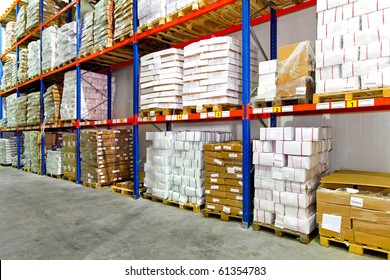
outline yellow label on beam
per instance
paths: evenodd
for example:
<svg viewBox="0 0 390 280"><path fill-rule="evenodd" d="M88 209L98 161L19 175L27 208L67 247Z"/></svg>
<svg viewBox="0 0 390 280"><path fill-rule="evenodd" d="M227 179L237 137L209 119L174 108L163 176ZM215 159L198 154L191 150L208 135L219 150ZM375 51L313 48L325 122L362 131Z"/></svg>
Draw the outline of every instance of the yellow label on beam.
<svg viewBox="0 0 390 280"><path fill-rule="evenodd" d="M282 110L281 106L277 106L273 107L273 112L276 113L281 113L282 111Z"/></svg>
<svg viewBox="0 0 390 280"><path fill-rule="evenodd" d="M216 112L215 115L216 118L221 118L222 116L222 112Z"/></svg>
<svg viewBox="0 0 390 280"><path fill-rule="evenodd" d="M177 117L177 120L180 121L182 120L182 115L180 113Z"/></svg>
<svg viewBox="0 0 390 280"><path fill-rule="evenodd" d="M357 107L358 103L357 104L357 100L349 100L351 101L347 101L347 108L353 108Z"/></svg>

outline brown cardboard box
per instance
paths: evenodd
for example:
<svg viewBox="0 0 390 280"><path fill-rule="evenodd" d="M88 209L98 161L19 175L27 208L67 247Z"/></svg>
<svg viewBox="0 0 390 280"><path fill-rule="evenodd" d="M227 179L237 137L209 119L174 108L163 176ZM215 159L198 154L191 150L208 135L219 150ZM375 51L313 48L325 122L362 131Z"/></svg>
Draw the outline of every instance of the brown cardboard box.
<svg viewBox="0 0 390 280"><path fill-rule="evenodd" d="M243 205L242 199L240 202L240 200L230 199L229 198L224 201L225 202L224 204L229 206L237 208L242 209Z"/></svg>
<svg viewBox="0 0 390 280"><path fill-rule="evenodd" d="M242 195L240 194L233 193L227 192L226 194L226 198L234 200L242 201L243 199Z"/></svg>
<svg viewBox="0 0 390 280"><path fill-rule="evenodd" d="M323 188L319 188L316 192L317 198L317 202L321 202L335 204L350 206L350 198L351 194L349 192L345 191L338 191L330 189Z"/></svg>
<svg viewBox="0 0 390 280"><path fill-rule="evenodd" d="M216 211L218 211L222 212L223 210L223 206L219 204L212 203L206 202L206 204L205 208L211 210Z"/></svg>
<svg viewBox="0 0 390 280"><path fill-rule="evenodd" d="M232 152L222 151L221 155L223 159L232 160L242 160L242 152Z"/></svg>
<svg viewBox="0 0 390 280"><path fill-rule="evenodd" d="M215 143L213 144L204 144L204 146L203 146L205 151L221 151L222 149L222 144L220 143Z"/></svg>
<svg viewBox="0 0 390 280"><path fill-rule="evenodd" d="M317 212L340 216L348 218L352 217L351 216L351 207L349 206L339 205L327 203L317 202Z"/></svg>
<svg viewBox="0 0 390 280"><path fill-rule="evenodd" d="M223 166L224 168L225 164L224 161L221 159L219 159L212 157L205 156L204 158L206 166L208 165ZM210 171L212 170L206 169Z"/></svg>
<svg viewBox="0 0 390 280"><path fill-rule="evenodd" d="M241 201L216 197L211 196L207 195L206 198L206 202L214 204L218 204L220 205L242 209L242 206L243 202Z"/></svg>
<svg viewBox="0 0 390 280"><path fill-rule="evenodd" d="M365 209L361 208L351 207L351 218L363 221L373 222L374 223L390 225L390 213L372 210Z"/></svg>
<svg viewBox="0 0 390 280"><path fill-rule="evenodd" d="M341 232L339 233L328 230L327 229L319 228L319 231L320 235L328 237L332 237L337 239L339 240L343 240L354 241L354 231L350 229L341 229Z"/></svg>
<svg viewBox="0 0 390 280"><path fill-rule="evenodd" d="M385 250L390 250L390 238L377 235L374 235L357 231L355 231L355 242L360 244L372 246L381 248Z"/></svg>
<svg viewBox="0 0 390 280"><path fill-rule="evenodd" d="M242 174L236 173L238 174L230 173L226 173L225 176L225 178L231 179L235 179L242 180L243 176Z"/></svg>
<svg viewBox="0 0 390 280"><path fill-rule="evenodd" d="M214 197L210 195L207 195L206 198L206 202L209 203L214 204L218 204L223 205L226 199L218 197Z"/></svg>
<svg viewBox="0 0 390 280"><path fill-rule="evenodd" d="M205 190L206 197L209 196L223 198L227 198L227 192L212 190Z"/></svg>
<svg viewBox="0 0 390 280"><path fill-rule="evenodd" d="M228 188L228 186L224 185L211 184L205 183L205 189L208 190L214 190L226 192Z"/></svg>
<svg viewBox="0 0 390 280"><path fill-rule="evenodd" d="M352 194L351 197L351 203L355 202L352 205L358 206L361 202L361 207L365 209L368 209L381 211L390 212L390 197L388 196L384 196L376 194Z"/></svg>
<svg viewBox="0 0 390 280"><path fill-rule="evenodd" d="M224 166L242 166L242 159L236 159L231 158L227 159L223 159Z"/></svg>
<svg viewBox="0 0 390 280"><path fill-rule="evenodd" d="M229 192L237 194L241 194L243 193L243 189L240 185L240 187L236 186L226 186L226 191Z"/></svg>
<svg viewBox="0 0 390 280"><path fill-rule="evenodd" d="M242 184L242 180L228 179L226 179L226 185L237 187L242 187L243 183Z"/></svg>
<svg viewBox="0 0 390 280"><path fill-rule="evenodd" d="M205 174L205 178L226 178L225 173L212 172L206 170Z"/></svg>
<svg viewBox="0 0 390 280"><path fill-rule="evenodd" d="M209 151L205 151L204 154L205 157L216 158L221 159L223 158L222 153L222 152Z"/></svg>
<svg viewBox="0 0 390 280"><path fill-rule="evenodd" d="M206 184L225 185L226 181L224 178L207 178L206 176L205 181Z"/></svg>
<svg viewBox="0 0 390 280"><path fill-rule="evenodd" d="M390 238L390 225L380 224L357 220L353 220L353 229L356 231L382 236Z"/></svg>
<svg viewBox="0 0 390 280"><path fill-rule="evenodd" d="M341 228L348 229L352 229L352 218L342 217L341 222ZM316 221L319 226L323 225L322 224L322 221L323 213L317 212L316 217Z"/></svg>
<svg viewBox="0 0 390 280"><path fill-rule="evenodd" d="M226 172L226 168L223 166L218 166L210 164L209 163L208 165L206 161L205 170L206 171L214 173L225 174Z"/></svg>
<svg viewBox="0 0 390 280"><path fill-rule="evenodd" d="M231 141L227 142L223 142L222 145L222 150L224 151L241 152L242 152L242 141Z"/></svg>

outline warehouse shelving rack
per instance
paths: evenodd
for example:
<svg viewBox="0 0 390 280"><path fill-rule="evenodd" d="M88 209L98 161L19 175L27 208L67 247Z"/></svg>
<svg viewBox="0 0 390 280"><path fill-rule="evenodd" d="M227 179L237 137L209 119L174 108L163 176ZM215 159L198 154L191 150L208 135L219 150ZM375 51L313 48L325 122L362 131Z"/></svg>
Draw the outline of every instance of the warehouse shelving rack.
<svg viewBox="0 0 390 280"><path fill-rule="evenodd" d="M277 116L289 115L361 112L383 110L390 110L390 98L380 98L358 101L352 106L347 102L329 102L317 104L311 104L252 109L249 104L250 99L250 43L251 39L250 26L270 21L271 25L270 39L271 45L270 59L276 58L277 52L277 18L316 5L316 0L296 0L287 2L281 1L282 6L275 5L278 1L268 2L270 6L265 9L259 4L267 1L235 0L220 0L157 27L138 33L137 6L137 1L133 0L133 27L134 35L107 48L76 59L52 71L42 73L38 76L4 91L0 92L1 97L11 94L23 92L32 87L39 88L43 99L44 87L44 81L51 83L62 79L65 72L72 69L77 69L77 119L56 124L0 129L0 138L2 132L16 132L18 136L18 165L20 169L20 135L22 131L46 129L50 130L63 129L71 129L77 131L77 183L80 183L80 132L83 128L99 126L103 127L124 126L129 125L133 127L134 167L134 181L135 191L138 199L139 175L139 125L161 123L166 125L166 129L170 131L172 122L192 122L242 120L243 155L243 227L249 227L251 223L252 199L251 191L252 187L250 172L251 159L250 140L251 136L250 121L259 117L271 119L271 126L277 126ZM242 30L243 74L242 109L221 112L185 114L165 116L146 117L139 117L138 105L139 95L139 80L140 58L142 54L162 49L167 46L181 48L193 42L212 37L225 35ZM87 121L81 120L80 104L81 82L81 67L92 70L97 65L101 66L97 71L108 74L108 120ZM112 71L131 64L133 65L133 116L117 119L111 119L111 81ZM77 34L77 53L80 47L81 39L81 5L80 0L69 0L69 4L49 20L42 22L36 31L41 34L44 27L58 16L76 7ZM210 28L203 26L205 30L185 30L188 25L198 26L204 18L218 18L218 13L224 13L235 9L235 19L230 22L221 20L217 26ZM15 0L11 6L0 18L0 23L4 23L16 17L10 15L15 10L17 16L19 0ZM29 42L34 34L29 33L4 54L0 55L0 59L12 50L18 51L20 44ZM96 4L97 0L88 0L92 5ZM253 18L253 10L260 11ZM44 174L44 161L42 161L42 174ZM0 74L2 74L2 66L0 62ZM0 118L4 115L0 109ZM175 37L171 34L182 34ZM43 11L41 7L41 20Z"/></svg>

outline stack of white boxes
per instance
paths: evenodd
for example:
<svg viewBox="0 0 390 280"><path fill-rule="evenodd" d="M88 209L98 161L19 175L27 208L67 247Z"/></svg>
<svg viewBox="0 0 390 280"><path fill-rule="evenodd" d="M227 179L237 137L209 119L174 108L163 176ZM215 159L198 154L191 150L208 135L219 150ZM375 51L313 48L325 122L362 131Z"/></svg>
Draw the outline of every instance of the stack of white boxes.
<svg viewBox="0 0 390 280"><path fill-rule="evenodd" d="M37 173L41 172L41 164L40 166L41 160L40 162L41 156L41 148L40 146L41 136L40 132L36 131L31 131L30 133L29 152L30 152L31 170L32 172Z"/></svg>
<svg viewBox="0 0 390 280"><path fill-rule="evenodd" d="M14 75L16 68L16 58L15 56L11 56L11 58L9 61L4 64L3 71L2 81L1 88L4 90L12 87L16 84L16 80L14 76Z"/></svg>
<svg viewBox="0 0 390 280"><path fill-rule="evenodd" d="M40 122L40 118L41 114L40 109L40 92L36 92L29 94L27 97L27 125L31 126L34 125L38 125Z"/></svg>
<svg viewBox="0 0 390 280"><path fill-rule="evenodd" d="M19 83L26 81L28 77L28 49L24 48L21 48L19 54L19 66L17 70L17 75Z"/></svg>
<svg viewBox="0 0 390 280"><path fill-rule="evenodd" d="M7 112L6 110L7 117L8 127L15 127L17 126L16 117L16 103L17 101L16 94L12 94L6 98L6 106Z"/></svg>
<svg viewBox="0 0 390 280"><path fill-rule="evenodd" d="M259 74L257 94L254 98L251 99L252 102L258 100L273 101L276 97L277 90L276 83L277 78L278 60L272 60L259 63Z"/></svg>
<svg viewBox="0 0 390 280"><path fill-rule="evenodd" d="M318 29L316 45L316 93L349 91L390 85L390 56L389 45L390 35L388 31L390 24L390 1L382 0L375 1L367 0L321 0L317 2L318 22Z"/></svg>
<svg viewBox="0 0 390 280"><path fill-rule="evenodd" d="M55 67L57 67L64 63L68 62L76 57L77 45L77 25L75 21L65 24L57 30L57 51L58 55L55 63Z"/></svg>
<svg viewBox="0 0 390 280"><path fill-rule="evenodd" d="M17 139L16 137L12 137L8 139L5 138L0 140L0 164L2 164L7 165L12 164L12 160L17 154Z"/></svg>
<svg viewBox="0 0 390 280"><path fill-rule="evenodd" d="M16 121L16 125L20 127L22 126L26 126L27 124L27 105L28 97L26 96L21 96L16 99Z"/></svg>
<svg viewBox="0 0 390 280"><path fill-rule="evenodd" d="M217 37L190 44L184 48L184 66L183 107L190 107L197 106L200 110L203 105L225 104L236 105L242 104L241 91L242 93L242 67L241 44L239 40L229 37ZM252 87L256 89L258 81L258 59L256 51L251 51L251 65Z"/></svg>
<svg viewBox="0 0 390 280"><path fill-rule="evenodd" d="M320 177L329 170L329 153L332 149L333 141L333 135L332 128L326 127L297 128L285 127L283 128L260 128L260 140L253 141L253 162L255 169L254 221L274 225L278 227L292 230L308 234L315 228L315 190L318 186Z"/></svg>
<svg viewBox="0 0 390 280"><path fill-rule="evenodd" d="M95 6L95 10L93 31L94 45L95 49L100 50L104 48L109 47L112 43L112 41L114 30L113 14L114 10L114 0L100 0ZM125 19L128 20L130 19Z"/></svg>
<svg viewBox="0 0 390 280"><path fill-rule="evenodd" d="M63 158L64 154L62 149L57 149L59 150L50 150L47 152L46 165L46 172L51 175L63 175L64 171L63 164Z"/></svg>
<svg viewBox="0 0 390 280"><path fill-rule="evenodd" d="M57 27L53 26L46 28L42 31L42 69L43 71L47 70L51 70L55 68L55 62L57 58L58 54L57 53Z"/></svg>
<svg viewBox="0 0 390 280"><path fill-rule="evenodd" d="M23 133L24 145L23 144L24 148L23 157L21 160L21 165L27 168L30 168L31 166L30 150L31 140L31 132L27 131L24 131Z"/></svg>
<svg viewBox="0 0 390 280"><path fill-rule="evenodd" d="M20 7L16 20L16 25L15 34L16 40L20 40L22 38L26 35L26 8L27 7L23 6L21 7Z"/></svg>
<svg viewBox="0 0 390 280"><path fill-rule="evenodd" d="M82 34L80 52L78 52L82 55L93 53L94 42L93 37L94 16L94 11L93 11L86 13L83 20L82 30Z"/></svg>
<svg viewBox="0 0 390 280"><path fill-rule="evenodd" d="M28 60L27 64L28 68L27 72L28 78L31 78L35 76L40 74L40 39L36 41L30 42L28 45Z"/></svg>
<svg viewBox="0 0 390 280"><path fill-rule="evenodd" d="M145 178L144 183L148 193L160 198L173 200L183 204L189 202L198 205L204 204L204 159L203 144L219 141L226 141L231 140L233 134L221 132L189 132L146 132L146 140L152 141L152 145L147 148L147 161L144 166L145 174Z"/></svg>
<svg viewBox="0 0 390 280"><path fill-rule="evenodd" d="M139 26L147 25L147 26L151 25L152 21L162 18L166 18L166 0L154 1L156 0L139 0L138 3L138 12Z"/></svg>
<svg viewBox="0 0 390 280"><path fill-rule="evenodd" d="M182 49L171 48L166 50L161 51L146 55L141 58L141 76L140 81L141 85L140 98L140 109L142 110L155 108L164 109L182 109L183 77L183 64L184 58Z"/></svg>
<svg viewBox="0 0 390 280"><path fill-rule="evenodd" d="M29 0L26 10L26 28L28 31L32 31L33 29L39 25L40 17L40 0Z"/></svg>
<svg viewBox="0 0 390 280"><path fill-rule="evenodd" d="M20 156L21 162L24 158L24 137L20 137L20 154L21 154ZM12 166L14 167L18 167L18 161L17 146L16 148L16 152L14 156L12 158ZM17 137L16 139L16 146L17 144Z"/></svg>
<svg viewBox="0 0 390 280"><path fill-rule="evenodd" d="M16 40L16 22L12 21L11 21L6 24L5 35L5 50L6 50L10 49L15 42Z"/></svg>
<svg viewBox="0 0 390 280"><path fill-rule="evenodd" d="M107 85L108 87L107 75L90 72L82 70L81 78L81 118L88 120L106 120L108 108L107 101ZM64 82L64 86L61 104L61 111L60 109L61 120L71 120L77 118L76 103L76 81L77 75L76 70L65 73ZM116 88L115 83L115 78L112 76L112 100L114 100Z"/></svg>
<svg viewBox="0 0 390 280"><path fill-rule="evenodd" d="M121 37L127 36L131 36L133 33L132 14L133 16L133 1L131 0L115 0L114 15L115 28L114 39L116 40L121 39Z"/></svg>

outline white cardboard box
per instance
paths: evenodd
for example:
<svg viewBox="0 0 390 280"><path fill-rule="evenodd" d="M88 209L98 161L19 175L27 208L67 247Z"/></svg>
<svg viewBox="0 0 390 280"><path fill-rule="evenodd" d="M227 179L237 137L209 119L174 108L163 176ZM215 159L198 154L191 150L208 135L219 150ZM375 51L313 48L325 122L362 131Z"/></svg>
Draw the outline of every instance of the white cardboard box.
<svg viewBox="0 0 390 280"><path fill-rule="evenodd" d="M342 42L343 36L339 35L337 36L333 36L320 40L316 40L315 46L316 50L316 53L332 52L333 51L340 50L344 47L343 46Z"/></svg>
<svg viewBox="0 0 390 280"><path fill-rule="evenodd" d="M257 209L261 209L261 210L277 214L284 215L284 205L278 204L271 201L255 198L254 199L254 208Z"/></svg>
<svg viewBox="0 0 390 280"><path fill-rule="evenodd" d="M293 156L289 155L288 158L288 167L292 168L307 169L311 169L319 165L320 163L320 158L319 154L315 154L317 155L309 156Z"/></svg>
<svg viewBox="0 0 390 280"><path fill-rule="evenodd" d="M342 70L341 63L340 65L336 65L327 67L321 68L316 69L316 80L323 80L334 79L338 79L342 77Z"/></svg>
<svg viewBox="0 0 390 280"><path fill-rule="evenodd" d="M259 75L262 75L271 73L275 73L277 72L278 62L276 59L275 60L271 60L267 61L259 62Z"/></svg>
<svg viewBox="0 0 390 280"><path fill-rule="evenodd" d="M302 194L300 193L282 192L281 191L279 195L275 190L273 193L274 202L275 200L275 196L276 198L280 197L280 202L277 203L279 203L290 206L301 208L306 208L310 206L311 204L315 203L316 197L316 193L313 191L307 194L305 193Z"/></svg>
<svg viewBox="0 0 390 280"><path fill-rule="evenodd" d="M318 12L317 17L318 21L318 25L323 25L343 20L343 7L345 6L339 6L341 7L337 7L333 8Z"/></svg>
<svg viewBox="0 0 390 280"><path fill-rule="evenodd" d="M309 180L310 180L316 176L318 172L318 168L314 168L310 170L302 169L297 169L288 167L284 167L283 166L282 171L283 180L284 180L303 183Z"/></svg>
<svg viewBox="0 0 390 280"><path fill-rule="evenodd" d="M279 180L266 177L259 176L255 176L254 181L254 187L257 188L267 190L273 190L284 191L286 187L286 182L283 180Z"/></svg>
<svg viewBox="0 0 390 280"><path fill-rule="evenodd" d="M295 128L295 136L297 141L304 142L316 142L322 140L322 127L302 127L298 128Z"/></svg>
<svg viewBox="0 0 390 280"><path fill-rule="evenodd" d="M384 87L390 86L390 67L385 70L380 72L376 72L361 76L361 85L362 89L367 89L371 88Z"/></svg>
<svg viewBox="0 0 390 280"><path fill-rule="evenodd" d="M254 216L253 218L255 222L259 222L269 224L273 224L275 220L275 214L270 212L264 211L259 209L255 209L254 212Z"/></svg>
<svg viewBox="0 0 390 280"><path fill-rule="evenodd" d="M252 144L252 148L253 152L268 153L274 153L275 151L275 141L268 141L254 140Z"/></svg>
<svg viewBox="0 0 390 280"><path fill-rule="evenodd" d="M278 154L306 156L310 156L316 154L320 152L321 148L318 142L309 142L287 141L277 141L276 144L276 151Z"/></svg>
<svg viewBox="0 0 390 280"><path fill-rule="evenodd" d="M300 232L306 234L310 234L315 228L315 214L312 215L312 216L307 219L301 219L290 217L278 215L276 215L275 224L275 226L280 228L284 228Z"/></svg>
<svg viewBox="0 0 390 280"><path fill-rule="evenodd" d="M291 141L295 139L294 136L295 128L290 127L286 127L282 128L283 127L278 127L276 128L260 128L260 140L272 140L287 141Z"/></svg>
<svg viewBox="0 0 390 280"><path fill-rule="evenodd" d="M365 30L377 27L381 25L386 25L390 24L390 8L386 8L388 9L381 10L371 13L362 15L361 17L362 25L362 30Z"/></svg>
<svg viewBox="0 0 390 280"><path fill-rule="evenodd" d="M385 40L383 41L370 43L370 44L360 46L360 54L359 59L362 60L366 60L379 58L384 57L389 57L390 55L390 40Z"/></svg>
<svg viewBox="0 0 390 280"><path fill-rule="evenodd" d="M282 167L286 166L287 162L287 158L286 155L278 153L268 153L254 152L253 155L253 164L257 164L265 166L269 166Z"/></svg>

